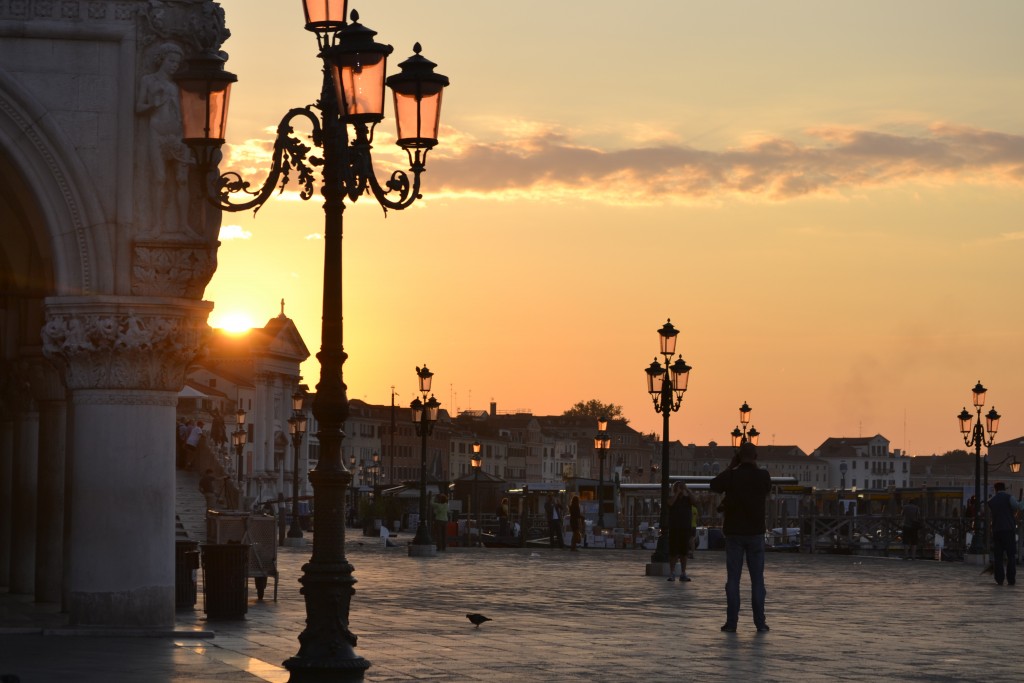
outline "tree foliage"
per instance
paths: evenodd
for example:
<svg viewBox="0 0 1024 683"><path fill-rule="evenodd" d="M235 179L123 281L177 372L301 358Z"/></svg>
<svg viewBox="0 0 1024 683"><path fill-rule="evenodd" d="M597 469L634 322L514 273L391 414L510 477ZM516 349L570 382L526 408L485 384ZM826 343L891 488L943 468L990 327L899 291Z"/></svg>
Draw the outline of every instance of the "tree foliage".
<svg viewBox="0 0 1024 683"><path fill-rule="evenodd" d="M589 417L596 420L603 417L609 420L619 420L626 424L630 421L623 416L622 406L611 403L604 403L596 399L592 399L588 401L582 401L575 404L569 409L564 412L562 416L573 417Z"/></svg>

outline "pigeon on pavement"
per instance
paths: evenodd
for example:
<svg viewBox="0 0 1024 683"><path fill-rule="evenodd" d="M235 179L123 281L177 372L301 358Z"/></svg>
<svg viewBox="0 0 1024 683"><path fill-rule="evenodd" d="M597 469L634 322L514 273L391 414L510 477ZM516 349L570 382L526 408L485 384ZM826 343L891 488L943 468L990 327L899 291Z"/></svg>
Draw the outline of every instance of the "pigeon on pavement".
<svg viewBox="0 0 1024 683"><path fill-rule="evenodd" d="M470 613L466 615L467 619L471 622L478 628L483 623L487 621L493 620L481 614L475 613Z"/></svg>

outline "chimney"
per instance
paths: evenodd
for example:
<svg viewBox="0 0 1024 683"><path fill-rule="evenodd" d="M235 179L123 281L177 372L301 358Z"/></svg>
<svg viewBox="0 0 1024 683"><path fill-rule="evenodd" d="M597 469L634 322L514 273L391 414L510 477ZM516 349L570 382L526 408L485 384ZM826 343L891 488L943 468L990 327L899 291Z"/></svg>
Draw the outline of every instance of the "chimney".
<svg viewBox="0 0 1024 683"><path fill-rule="evenodd" d="M491 417L495 417L497 413L496 401L491 401L490 404L490 415Z"/></svg>

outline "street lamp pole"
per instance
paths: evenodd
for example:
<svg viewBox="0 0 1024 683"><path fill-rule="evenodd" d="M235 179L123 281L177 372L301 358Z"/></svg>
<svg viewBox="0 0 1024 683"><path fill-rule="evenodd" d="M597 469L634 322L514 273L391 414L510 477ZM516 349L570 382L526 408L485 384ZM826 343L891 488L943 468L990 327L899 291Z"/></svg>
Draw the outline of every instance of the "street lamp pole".
<svg viewBox="0 0 1024 683"><path fill-rule="evenodd" d="M408 556L431 557L436 556L436 549L431 536L430 525L428 521L427 476L427 442L437 420L440 403L433 395L427 396L431 389L433 373L425 366L416 368L422 400L418 397L411 403L412 417L417 435L421 437L420 500L420 517L415 536L409 547Z"/></svg>
<svg viewBox="0 0 1024 683"><path fill-rule="evenodd" d="M480 515L480 502L478 496L478 479L480 470L482 465L481 444L475 441L472 445L471 467L473 467L474 473L472 496L473 502L475 524L477 532L477 543L481 542Z"/></svg>
<svg viewBox="0 0 1024 683"><path fill-rule="evenodd" d="M299 486L300 464L300 448L307 426L307 418L303 410L304 395L300 392L296 392L292 397L292 405L293 415L288 421L294 452L292 479L292 503L291 508L292 516L291 524L286 538L293 539L303 539L303 534L299 519Z"/></svg>
<svg viewBox="0 0 1024 683"><path fill-rule="evenodd" d="M664 358L664 366L655 358L646 370L648 391L652 398L655 410L663 416L663 429L661 475L660 531L656 549L647 568L647 575L662 575L667 568L668 559L667 536L670 463L669 419L672 412L678 411L681 406L683 395L687 389L689 371L692 369L680 356L676 358L675 346L678 333L669 319L658 331L660 342L660 351ZM665 565L658 568L654 565Z"/></svg>
<svg viewBox="0 0 1024 683"><path fill-rule="evenodd" d="M599 477L598 500L598 516L597 525L599 529L604 529L604 469L607 451L610 447L610 438L607 431L608 419L603 416L598 419L598 430L594 440L594 447L598 450L599 456Z"/></svg>
<svg viewBox="0 0 1024 683"><path fill-rule="evenodd" d="M972 426L973 417L964 406L958 418L965 445L975 449L975 482L974 531L969 550L970 554L978 554L983 550L982 539L986 536L983 529L984 517L981 512L983 494L981 490L981 446L990 447L994 441L1000 417L993 406L985 416L986 424L983 428L981 410L984 405L987 389L978 381L972 391L972 401L977 413L977 419ZM986 439L985 434L986 428L990 437Z"/></svg>
<svg viewBox="0 0 1024 683"><path fill-rule="evenodd" d="M236 428L232 435L232 441L236 454L236 471L238 494L239 499L238 503L239 509L242 509L243 489L243 477L244 449L247 442L247 431L245 427L246 419L246 411L240 407L236 413Z"/></svg>
<svg viewBox="0 0 1024 683"><path fill-rule="evenodd" d="M349 629L349 611L355 583L352 566L344 556L344 499L352 477L341 459L344 424L350 412L342 368L347 357L342 344L342 244L344 203L369 194L385 209L403 210L420 197L420 180L429 150L437 144L441 97L449 79L433 71L436 65L420 55L419 43L414 46L414 55L399 65L400 72L385 79L387 58L393 47L373 41L375 32L360 24L354 11L347 23L347 0L303 0L307 29L315 34L323 63L320 99L313 105L291 109L279 123L271 168L261 189L255 191L234 171L217 176L218 149L224 142L230 86L237 78L224 70L224 55L211 49L190 60L174 77L179 87L184 139L195 155L198 178L205 184L211 202L227 212L260 208L276 189L297 178L303 200L313 196L317 167L321 169L325 219L322 333L318 359L322 370L311 410L319 426L320 459L310 477L318 519L311 559L303 568L302 587L307 615L305 630L299 636L299 652L283 664L291 672L290 683L315 680L362 679L370 663L353 652L358 638ZM391 173L383 185L376 179L371 152L374 127L383 119L385 84L393 90L398 133L397 144L407 152L410 170ZM311 129L311 146L294 135L292 121L303 118ZM237 204L230 200L240 192L250 196ZM319 156L308 155L313 146L322 150Z"/></svg>

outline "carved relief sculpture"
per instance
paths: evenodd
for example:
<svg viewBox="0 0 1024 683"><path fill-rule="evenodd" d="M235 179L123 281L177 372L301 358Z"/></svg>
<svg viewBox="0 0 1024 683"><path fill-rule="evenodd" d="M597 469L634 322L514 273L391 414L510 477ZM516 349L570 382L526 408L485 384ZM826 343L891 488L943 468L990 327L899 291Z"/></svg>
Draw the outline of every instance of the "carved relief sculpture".
<svg viewBox="0 0 1024 683"><path fill-rule="evenodd" d="M172 77L184 60L197 53L218 48L230 34L224 25L224 14L218 4L209 0L151 0L139 14L139 74L136 92L136 186L134 191L136 236L132 253L132 295L200 299L216 268L217 239L221 218L220 209L205 199L204 184L190 151L183 142L178 87Z"/></svg>

